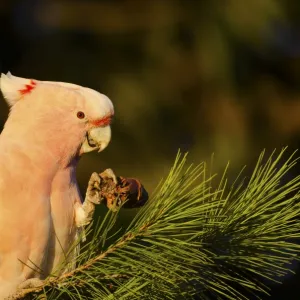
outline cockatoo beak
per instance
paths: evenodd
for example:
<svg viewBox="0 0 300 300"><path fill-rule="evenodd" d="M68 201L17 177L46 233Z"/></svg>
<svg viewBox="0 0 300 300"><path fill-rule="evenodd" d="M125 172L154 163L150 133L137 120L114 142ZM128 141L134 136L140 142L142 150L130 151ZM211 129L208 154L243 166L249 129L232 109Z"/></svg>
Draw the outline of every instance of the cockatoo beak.
<svg viewBox="0 0 300 300"><path fill-rule="evenodd" d="M111 130L110 126L107 126L103 127L97 127L90 129L87 133L84 141L82 145L80 150L80 154L82 154L97 150L100 152L106 148L109 143L111 139Z"/></svg>

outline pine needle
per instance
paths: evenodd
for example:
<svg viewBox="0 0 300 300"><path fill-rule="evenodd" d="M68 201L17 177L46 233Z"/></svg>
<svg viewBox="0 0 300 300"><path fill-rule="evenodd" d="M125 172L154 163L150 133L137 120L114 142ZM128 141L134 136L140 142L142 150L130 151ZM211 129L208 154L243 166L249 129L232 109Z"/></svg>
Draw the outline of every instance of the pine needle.
<svg viewBox="0 0 300 300"><path fill-rule="evenodd" d="M228 166L217 184L215 175L210 173L205 163L187 166L187 154L183 155L179 152L169 174L146 205L140 209L122 237L110 245L109 238L116 221L117 213L109 212L97 226L90 241L81 248L81 252L77 258L77 268L60 276L49 277L41 288L24 290L13 299L21 299L29 294L35 300L42 294L46 294L49 300L61 297L73 299L191 299L195 294L202 299L246 299L251 294L260 295L269 293L268 282L277 282L290 272L289 265L298 258L300 247L297 243L300 237L299 225L300 207L299 195L300 175L285 181L285 177L297 163L294 154L285 161L283 157L286 149L276 154L276 150L265 160L265 153L261 154L252 175L248 180L239 174L237 180L230 186L226 177Z"/></svg>

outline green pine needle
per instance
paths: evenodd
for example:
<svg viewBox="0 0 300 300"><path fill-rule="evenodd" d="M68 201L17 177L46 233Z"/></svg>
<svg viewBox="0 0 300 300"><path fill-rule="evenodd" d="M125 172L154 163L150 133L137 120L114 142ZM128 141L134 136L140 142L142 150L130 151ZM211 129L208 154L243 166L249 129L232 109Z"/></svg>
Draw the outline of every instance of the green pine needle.
<svg viewBox="0 0 300 300"><path fill-rule="evenodd" d="M28 295L38 300L42 293L49 299L106 299L191 299L196 294L202 299L247 299L247 295L252 292L258 295L262 293L269 294L267 284L271 281L277 282L290 271L289 264L298 258L300 247L296 242L300 237L299 223L297 219L300 215L299 187L300 183L300 175L283 182L284 178L297 163L294 154L287 160L283 158L286 148L276 154L275 150L267 160L263 152L249 180L242 178L241 173L231 186L226 177L227 168L217 184L217 175L211 175L205 163L187 166L187 154L183 155L179 152L167 178L157 189L154 195L144 207L140 209L123 236L113 243L109 244L118 213L109 212L96 226L90 241L81 247L81 251L76 259L77 265L76 269L59 277L51 276L42 288L28 291Z"/></svg>

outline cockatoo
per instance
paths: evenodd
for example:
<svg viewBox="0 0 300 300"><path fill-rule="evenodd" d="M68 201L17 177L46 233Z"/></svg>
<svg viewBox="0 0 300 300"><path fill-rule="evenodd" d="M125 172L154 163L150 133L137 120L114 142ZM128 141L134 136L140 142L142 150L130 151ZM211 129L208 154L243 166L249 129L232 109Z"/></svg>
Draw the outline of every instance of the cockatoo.
<svg viewBox="0 0 300 300"><path fill-rule="evenodd" d="M22 283L35 278L43 280L48 275L56 272L56 268L61 264L76 238L78 228L85 225L90 221L94 203L92 197L87 197L83 204L75 176L77 164L81 155L94 150L102 151L109 144L111 137L111 130L110 125L114 112L113 104L108 97L94 90L69 83L41 81L13 76L9 73L1 75L0 84L1 90L10 108L10 113L8 119L0 136L0 300L14 293ZM97 173L93 173L89 186L90 191L99 180Z"/></svg>

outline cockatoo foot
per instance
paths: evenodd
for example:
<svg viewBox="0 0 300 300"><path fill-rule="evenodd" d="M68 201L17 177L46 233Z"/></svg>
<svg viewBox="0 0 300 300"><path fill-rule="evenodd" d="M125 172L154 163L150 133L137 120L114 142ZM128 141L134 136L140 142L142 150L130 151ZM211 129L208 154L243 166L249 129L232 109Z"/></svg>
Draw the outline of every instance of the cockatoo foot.
<svg viewBox="0 0 300 300"><path fill-rule="evenodd" d="M83 205L76 209L76 221L77 227L82 227L88 225L92 220L95 209L95 205L100 204L103 200L101 193L101 183L108 179L112 179L115 184L117 184L117 178L112 169L107 169L100 174L94 172L91 176L89 181L85 199Z"/></svg>
<svg viewBox="0 0 300 300"><path fill-rule="evenodd" d="M108 179L112 179L115 184L119 183L118 182L117 178L112 169L108 168L110 169L107 169L101 173L100 172L100 177L103 179L107 180Z"/></svg>
<svg viewBox="0 0 300 300"><path fill-rule="evenodd" d="M44 281L38 278L32 278L25 280L25 281L18 285L17 289L19 290L23 289L36 288L42 286L44 283Z"/></svg>
<svg viewBox="0 0 300 300"><path fill-rule="evenodd" d="M99 204L101 203L100 190L100 184L102 179L101 178L98 173L94 172L93 172L91 176L89 181L85 199L84 203L88 201L94 204Z"/></svg>

